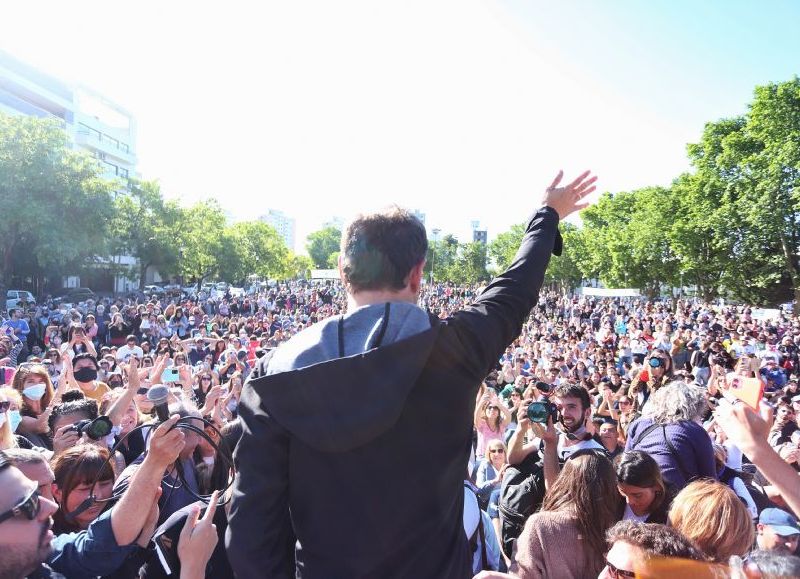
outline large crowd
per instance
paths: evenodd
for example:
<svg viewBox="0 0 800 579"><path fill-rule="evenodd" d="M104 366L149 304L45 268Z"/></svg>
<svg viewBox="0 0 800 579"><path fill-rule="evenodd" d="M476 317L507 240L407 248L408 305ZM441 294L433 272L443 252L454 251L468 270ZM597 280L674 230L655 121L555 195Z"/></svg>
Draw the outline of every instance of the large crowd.
<svg viewBox="0 0 800 579"><path fill-rule="evenodd" d="M799 576L800 432L796 419L800 406L800 318L787 314L755 319L751 307L684 300L649 301L642 298L596 298L543 292L522 330L486 378L475 401L473 448L464 471L464 530L474 546L474 572L482 577L634 577L642 565L663 566L660 576ZM237 411L243 385L260 358L305 328L346 310L346 295L340 283L291 281L245 296L154 298L142 302L111 298L66 306L49 301L8 312L0 339L0 450L30 481L30 500L9 516L53 518L54 546L46 561L49 569L69 577L165 577L165 566L179 566L181 577L232 577L232 570L220 537L226 531L225 505L199 516L200 497L225 495L231 475L228 461L242 430ZM447 318L471 303L484 288L440 283L423 287L419 305L441 319ZM169 411L196 428L169 430L174 421L156 427L149 390L158 384L169 387ZM0 577L12 562L3 550ZM162 537L175 532L173 550ZM111 427L96 433L105 416ZM1 539L11 527L0 521Z"/></svg>

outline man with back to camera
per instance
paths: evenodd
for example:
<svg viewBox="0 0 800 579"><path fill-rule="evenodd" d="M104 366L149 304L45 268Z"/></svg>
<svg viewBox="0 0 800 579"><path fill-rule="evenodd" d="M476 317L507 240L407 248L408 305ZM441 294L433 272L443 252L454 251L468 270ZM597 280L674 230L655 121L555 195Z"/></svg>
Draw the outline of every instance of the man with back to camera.
<svg viewBox="0 0 800 579"><path fill-rule="evenodd" d="M417 306L427 247L424 227L414 216L397 208L356 218L343 232L339 267L348 295L348 314L327 319L305 330L262 359L245 386L239 407L244 431L235 456L239 474L235 483L226 544L232 566L237 577L378 578L434 577L438 579L471 577L471 555L462 524L463 487L471 441L474 405L479 384L520 330L537 299L551 253L561 253L558 220L588 205L583 199L595 189L588 170L568 185L559 188L562 172L545 191L543 206L532 216L514 263L485 289L472 306L442 321Z"/></svg>

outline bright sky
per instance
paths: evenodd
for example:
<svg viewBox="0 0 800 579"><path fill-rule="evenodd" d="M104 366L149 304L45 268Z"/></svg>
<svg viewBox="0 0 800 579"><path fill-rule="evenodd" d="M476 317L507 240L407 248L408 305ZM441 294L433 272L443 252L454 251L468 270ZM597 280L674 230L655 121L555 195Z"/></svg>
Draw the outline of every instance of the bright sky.
<svg viewBox="0 0 800 579"><path fill-rule="evenodd" d="M52 74L87 85L129 109L137 117L139 170L143 178L159 180L165 193L188 202L216 196L235 218L252 218L273 207L298 218L298 250L307 234L329 219L392 203L426 212L428 225L467 239L471 220L479 220L491 238L527 216L559 167L572 175L588 167L599 175L601 190L616 191L667 183L688 167L684 144L698 140L705 122L743 113L756 84L787 80L798 73L800 4L791 0L725 1L651 0L476 1L472 0L201 2L36 2L5 3L0 11L0 48Z"/></svg>

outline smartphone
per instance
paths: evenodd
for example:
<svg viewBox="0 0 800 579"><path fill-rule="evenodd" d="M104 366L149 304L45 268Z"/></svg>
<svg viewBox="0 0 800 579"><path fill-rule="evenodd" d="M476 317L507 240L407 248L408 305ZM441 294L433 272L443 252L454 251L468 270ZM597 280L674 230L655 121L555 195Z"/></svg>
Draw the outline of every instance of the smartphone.
<svg viewBox="0 0 800 579"><path fill-rule="evenodd" d="M727 385L727 392L751 407L755 410L759 410L759 403L763 398L765 384L758 378L751 378L734 375L729 374L726 381Z"/></svg>
<svg viewBox="0 0 800 579"><path fill-rule="evenodd" d="M163 383L173 383L178 381L179 377L179 372L177 368L168 368L163 371L161 379Z"/></svg>

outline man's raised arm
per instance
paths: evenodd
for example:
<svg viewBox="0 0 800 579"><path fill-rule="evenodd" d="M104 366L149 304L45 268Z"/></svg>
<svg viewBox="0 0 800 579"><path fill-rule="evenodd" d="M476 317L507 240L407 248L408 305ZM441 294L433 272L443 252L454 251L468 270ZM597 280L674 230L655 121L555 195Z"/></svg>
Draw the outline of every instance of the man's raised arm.
<svg viewBox="0 0 800 579"><path fill-rule="evenodd" d="M590 204L584 199L595 190L596 177L590 177L590 171L584 172L568 185L560 186L564 171L559 171L558 175L545 191L540 209L535 212L529 221L519 249L510 267L492 281L486 289L471 306L454 316L453 323L466 332L460 332L462 341L472 354L468 362L478 374L486 375L507 345L519 335L524 321L537 302L551 254L561 255L561 239L558 229L558 222L576 211L586 208Z"/></svg>

